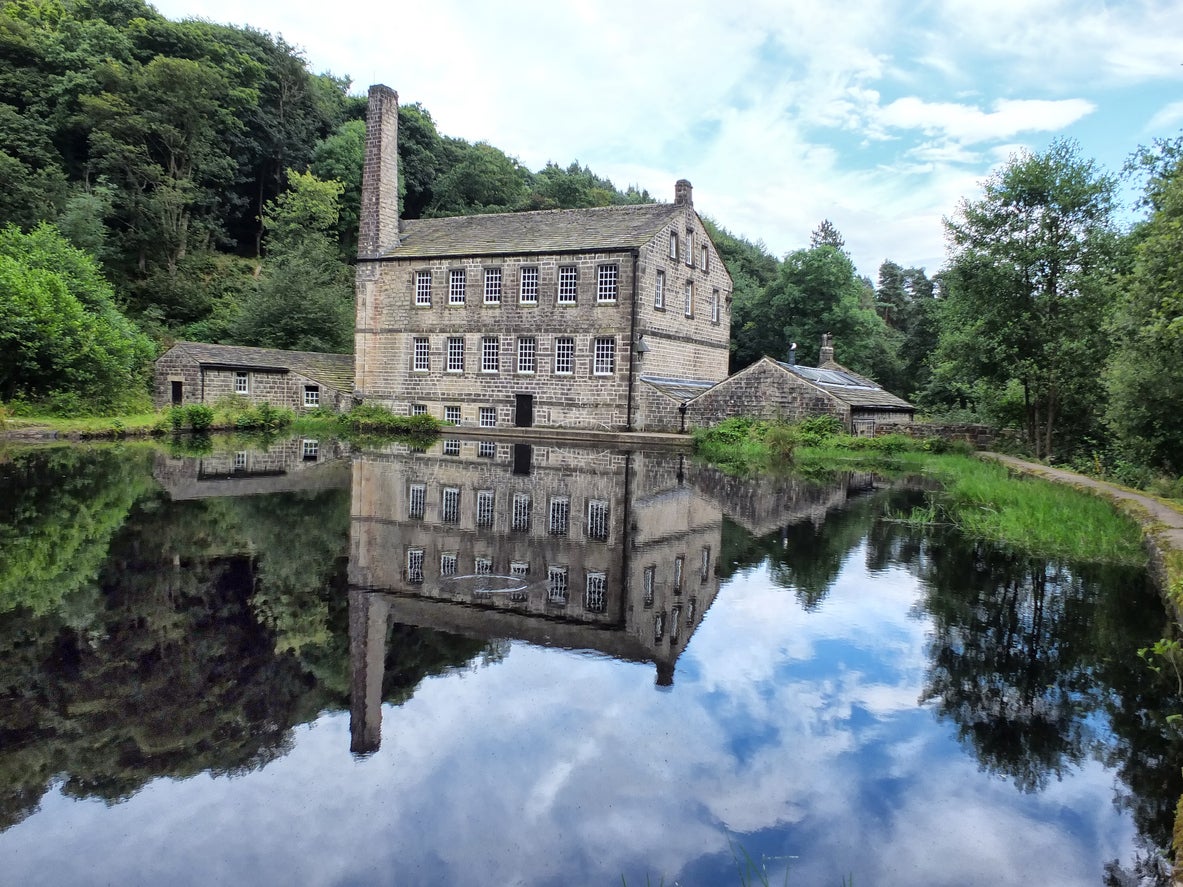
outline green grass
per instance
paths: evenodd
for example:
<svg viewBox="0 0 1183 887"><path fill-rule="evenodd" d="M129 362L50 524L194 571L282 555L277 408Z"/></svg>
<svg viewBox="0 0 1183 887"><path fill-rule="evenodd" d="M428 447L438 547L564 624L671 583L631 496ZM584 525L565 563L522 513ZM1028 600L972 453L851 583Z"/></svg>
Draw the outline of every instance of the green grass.
<svg viewBox="0 0 1183 887"><path fill-rule="evenodd" d="M944 489L931 493L928 504L903 518L913 523L954 525L970 536L996 542L1032 554L1093 562L1141 564L1147 561L1138 524L1102 498L1042 479L1013 475L1003 466L969 457L969 447L937 439L919 440L896 434L864 439L835 432L834 421L824 417L793 425L734 419L695 434L696 452L729 472L747 473L781 467L809 476L824 477L845 470L871 470L888 474L917 474L935 477ZM768 446L770 436L779 443L779 453Z"/></svg>

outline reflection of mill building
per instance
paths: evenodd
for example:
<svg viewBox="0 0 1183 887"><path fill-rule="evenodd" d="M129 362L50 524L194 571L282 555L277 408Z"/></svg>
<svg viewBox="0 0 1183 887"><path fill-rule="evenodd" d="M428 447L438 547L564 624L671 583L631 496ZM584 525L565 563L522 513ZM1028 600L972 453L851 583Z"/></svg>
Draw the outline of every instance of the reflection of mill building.
<svg viewBox="0 0 1183 887"><path fill-rule="evenodd" d="M718 591L714 560L721 544L721 509L685 482L681 455L629 453L549 446L519 447L490 442L444 440L422 454L398 446L354 458L350 565L355 751L376 748L385 639L390 620L484 638L511 638L544 645L598 651L617 658L656 664L658 685L671 685L676 661Z"/></svg>

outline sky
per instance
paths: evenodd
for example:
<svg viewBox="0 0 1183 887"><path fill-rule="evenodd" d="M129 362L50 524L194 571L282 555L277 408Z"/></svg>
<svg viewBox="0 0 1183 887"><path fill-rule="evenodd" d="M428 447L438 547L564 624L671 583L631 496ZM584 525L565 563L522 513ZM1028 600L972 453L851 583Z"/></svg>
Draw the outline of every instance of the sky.
<svg viewBox="0 0 1183 887"><path fill-rule="evenodd" d="M933 0L847 0L741 0L735 3L657 0L538 0L401 2L276 0L158 0L153 4L170 19L201 18L265 30L303 49L311 70L349 76L357 93L378 82L397 89L402 103L422 103L444 135L489 142L533 169L578 161L622 188L636 184L661 201L672 201L675 180L690 179L698 213L780 255L808 245L810 232L827 217L837 226L860 273L874 278L883 259L936 272L946 262L942 219L955 213L960 200L980 195L981 182L1018 150L1043 150L1056 137L1078 140L1082 154L1115 173L1138 146L1179 135L1183 124L1183 11L1178 0Z"/></svg>

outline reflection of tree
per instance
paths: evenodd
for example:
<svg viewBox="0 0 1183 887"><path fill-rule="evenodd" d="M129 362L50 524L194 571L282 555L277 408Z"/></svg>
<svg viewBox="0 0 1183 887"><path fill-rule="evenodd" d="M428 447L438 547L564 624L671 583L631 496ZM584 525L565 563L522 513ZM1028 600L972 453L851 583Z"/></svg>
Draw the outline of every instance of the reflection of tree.
<svg viewBox="0 0 1183 887"><path fill-rule="evenodd" d="M183 778L202 772L235 774L257 769L287 752L293 727L324 711L348 709L348 621L344 563L348 525L348 492L331 491L312 495L286 494L243 500L208 500L172 503L162 494L145 496L110 542L106 563L98 556L92 594L70 596L68 604L37 614L23 608L0 613L0 828L6 828L32 813L49 787L59 781L65 795L119 802L160 776ZM485 649L479 642L405 628L406 637L388 647L389 698L406 699L426 675L469 662ZM96 477L89 488L100 498L108 495ZM67 476L55 480L69 490L81 483ZM34 523L41 519L26 498L26 512ZM47 496L56 517L63 518L58 500ZM126 480L113 463L112 483Z"/></svg>
<svg viewBox="0 0 1183 887"><path fill-rule="evenodd" d="M921 571L927 585L924 606L935 622L924 700L936 702L938 715L953 722L984 768L1009 778L1024 792L1044 788L1050 776L1095 755L1116 771L1125 785L1117 801L1131 810L1140 833L1155 847L1169 846L1175 802L1182 791L1183 738L1164 716L1181 708L1176 689L1147 669L1136 653L1163 632L1162 606L1142 573L1128 568L1065 564L1028 558L987 544L967 542L948 532L925 546Z"/></svg>
<svg viewBox="0 0 1183 887"><path fill-rule="evenodd" d="M8 461L0 461L0 565L0 611L24 606L43 613L92 583L106 556L111 538L121 528L134 502L152 488L148 450L82 449L75 446L23 451Z"/></svg>

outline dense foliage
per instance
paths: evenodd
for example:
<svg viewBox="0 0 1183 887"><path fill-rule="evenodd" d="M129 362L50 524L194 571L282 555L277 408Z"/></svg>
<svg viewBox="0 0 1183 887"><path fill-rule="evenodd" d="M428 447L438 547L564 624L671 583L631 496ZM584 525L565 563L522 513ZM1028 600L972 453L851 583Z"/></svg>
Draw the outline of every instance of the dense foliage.
<svg viewBox="0 0 1183 887"><path fill-rule="evenodd" d="M0 8L0 226L10 226L0 263L0 299L18 321L1 330L0 399L29 398L62 409L111 410L122 393L141 384L148 351L139 329L162 344L176 337L224 343L338 351L352 347L351 265L356 249L366 104L346 77L312 73L301 53L278 37L247 27L167 20L142 0L12 0ZM1148 217L1128 233L1115 224L1115 180L1069 142L1056 142L1043 152L1018 154L985 181L981 195L963 200L948 219L949 264L936 275L885 258L874 281L858 273L836 224L822 219L804 247L780 257L708 220L707 225L734 281L731 309L733 372L767 355L813 364L822 333L833 334L838 363L866 374L935 415L1015 427L1035 455L1101 467L1126 480L1182 471L1183 261L1178 230L1183 211L1183 142L1141 150L1133 167L1148 174L1143 202ZM647 202L650 195L633 187L623 191L577 162L532 171L494 146L442 135L424 105L408 101L399 108L400 197L404 218ZM54 238L70 243L93 261L81 287L71 282L83 259L46 263L35 254L67 255Z"/></svg>

